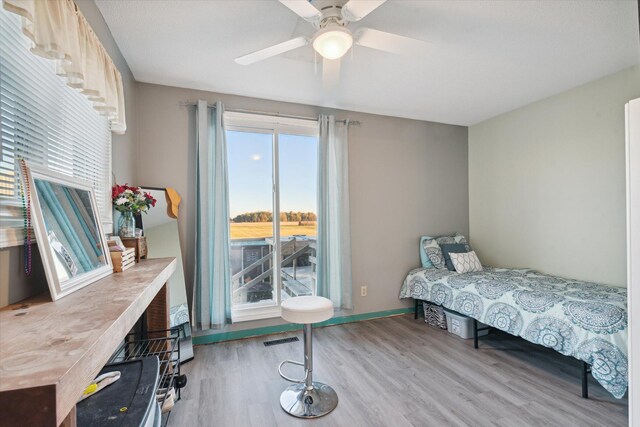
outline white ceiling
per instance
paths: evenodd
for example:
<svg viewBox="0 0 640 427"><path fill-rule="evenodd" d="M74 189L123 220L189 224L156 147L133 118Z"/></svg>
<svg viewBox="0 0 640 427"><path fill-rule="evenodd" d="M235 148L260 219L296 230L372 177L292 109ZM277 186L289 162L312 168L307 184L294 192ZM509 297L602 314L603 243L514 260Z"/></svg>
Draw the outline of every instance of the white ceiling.
<svg viewBox="0 0 640 427"><path fill-rule="evenodd" d="M203 90L461 125L470 125L639 63L640 63L637 0L603 1L426 1L390 0L361 21L350 25L351 30L365 26L431 42L431 50L420 57L404 57L360 47L344 57L338 90L323 89L321 76L314 74L313 52L310 46L248 66L237 65L233 58L302 35L312 36L314 28L275 0L158 1L154 0L95 0L137 81Z"/></svg>

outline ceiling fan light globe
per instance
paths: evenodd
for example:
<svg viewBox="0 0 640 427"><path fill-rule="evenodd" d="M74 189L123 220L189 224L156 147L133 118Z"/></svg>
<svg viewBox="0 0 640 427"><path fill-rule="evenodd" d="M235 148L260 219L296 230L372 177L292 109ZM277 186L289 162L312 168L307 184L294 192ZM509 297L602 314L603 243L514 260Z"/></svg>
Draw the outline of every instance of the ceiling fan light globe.
<svg viewBox="0 0 640 427"><path fill-rule="evenodd" d="M313 46L316 52L326 59L334 60L340 58L346 54L353 44L353 39L351 33L346 29L342 27L333 28L323 32L319 32L315 37L313 41Z"/></svg>

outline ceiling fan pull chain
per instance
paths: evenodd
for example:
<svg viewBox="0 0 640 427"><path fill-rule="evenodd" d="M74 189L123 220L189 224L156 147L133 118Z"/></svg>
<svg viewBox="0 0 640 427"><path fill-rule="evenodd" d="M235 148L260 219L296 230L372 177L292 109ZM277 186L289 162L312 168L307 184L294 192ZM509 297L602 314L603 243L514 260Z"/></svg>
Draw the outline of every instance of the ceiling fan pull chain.
<svg viewBox="0 0 640 427"><path fill-rule="evenodd" d="M314 74L317 75L317 53L314 49Z"/></svg>

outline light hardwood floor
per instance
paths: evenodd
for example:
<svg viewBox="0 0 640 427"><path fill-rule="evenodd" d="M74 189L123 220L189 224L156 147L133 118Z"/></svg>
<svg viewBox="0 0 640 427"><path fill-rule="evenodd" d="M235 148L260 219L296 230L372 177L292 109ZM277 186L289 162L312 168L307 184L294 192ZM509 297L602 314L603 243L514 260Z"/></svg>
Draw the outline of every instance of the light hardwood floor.
<svg viewBox="0 0 640 427"><path fill-rule="evenodd" d="M504 333L494 332L480 339L480 350L473 350L472 340L462 340L407 315L395 317L314 329L314 379L333 386L339 397L338 407L330 414L317 420L298 420L285 413L279 406L279 394L290 384L278 377L277 366L284 359L302 360L302 333L291 333L195 347L195 360L184 365L189 382L171 416L170 426L346 426L519 426L627 426L627 399L616 400L591 378L589 383L590 399L581 399L580 365L578 361ZM262 341L296 335L301 341L265 347ZM291 376L303 376L292 368Z"/></svg>

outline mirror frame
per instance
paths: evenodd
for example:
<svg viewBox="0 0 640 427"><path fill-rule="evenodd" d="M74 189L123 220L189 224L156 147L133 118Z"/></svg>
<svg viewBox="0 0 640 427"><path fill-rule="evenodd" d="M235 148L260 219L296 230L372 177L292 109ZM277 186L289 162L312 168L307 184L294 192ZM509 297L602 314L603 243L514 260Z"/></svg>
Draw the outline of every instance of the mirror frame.
<svg viewBox="0 0 640 427"><path fill-rule="evenodd" d="M26 168L31 197L31 214L36 238L52 299L55 301L96 281L113 273L113 268L106 237L104 233L100 216L95 198L94 189L89 182L61 174L43 167L26 164ZM90 272L68 279L61 283L56 273L54 261L54 254L48 239L40 202L35 183L36 178L76 189L89 192L91 203L99 234L106 264Z"/></svg>

